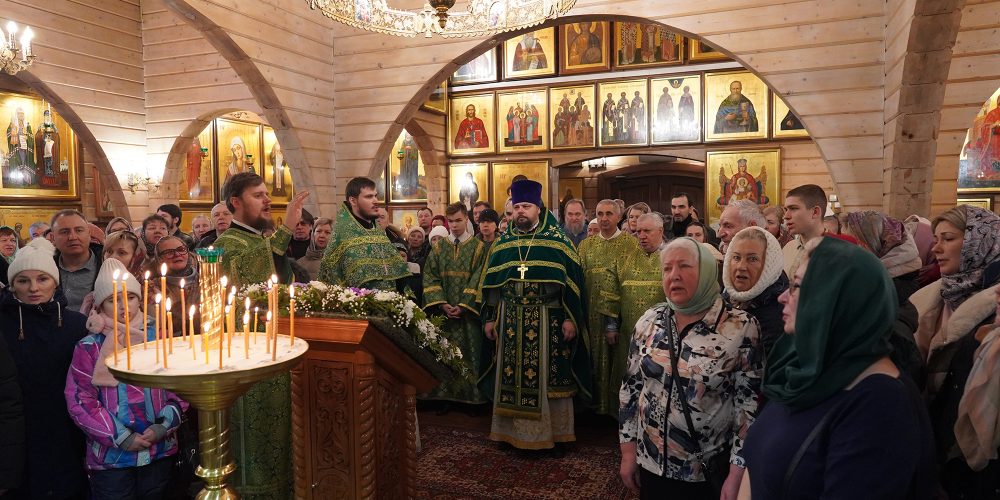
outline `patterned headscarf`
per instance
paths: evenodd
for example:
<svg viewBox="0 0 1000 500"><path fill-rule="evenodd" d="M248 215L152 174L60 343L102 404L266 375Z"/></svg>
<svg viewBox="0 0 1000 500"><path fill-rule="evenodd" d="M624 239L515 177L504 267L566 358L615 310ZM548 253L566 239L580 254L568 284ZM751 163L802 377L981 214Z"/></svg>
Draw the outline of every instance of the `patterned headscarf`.
<svg viewBox="0 0 1000 500"><path fill-rule="evenodd" d="M705 311L712 306L720 296L720 287L718 281L718 263L708 250L692 238L685 237L676 239L669 243L667 248L683 245L693 250L698 257L699 279L696 291L690 300L685 304L675 304L667 297L666 302L673 311L685 314L693 314Z"/></svg>
<svg viewBox="0 0 1000 500"><path fill-rule="evenodd" d="M941 297L954 312L969 296L993 284L982 284L982 274L988 265L1000 260L1000 217L990 211L981 208L965 205L966 217L966 227L961 250L959 271L954 274L942 276Z"/></svg>
<svg viewBox="0 0 1000 500"><path fill-rule="evenodd" d="M860 244L880 258L884 257L889 251L903 243L908 237L902 222L876 211L849 212L845 220L851 233L858 238Z"/></svg>

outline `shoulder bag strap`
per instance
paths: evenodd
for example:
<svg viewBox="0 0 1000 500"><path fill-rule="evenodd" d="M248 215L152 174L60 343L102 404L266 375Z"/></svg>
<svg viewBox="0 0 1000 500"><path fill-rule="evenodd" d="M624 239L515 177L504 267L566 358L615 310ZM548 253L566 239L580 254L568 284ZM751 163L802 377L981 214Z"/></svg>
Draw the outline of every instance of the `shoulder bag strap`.
<svg viewBox="0 0 1000 500"><path fill-rule="evenodd" d="M809 434L802 443L791 460L785 473L782 484L779 499L785 499L790 486L791 480L803 456L808 448L815 440L827 427L833 413L841 405L837 404L828 409L822 418L813 428Z"/></svg>
<svg viewBox="0 0 1000 500"><path fill-rule="evenodd" d="M679 333L676 345L674 341L674 330L672 321L666 325L669 330L667 333L669 349L671 361L671 374L672 384L677 391L682 406L682 410L689 433L691 437L694 441L698 450L696 455L699 461L702 457L702 452L699 438L694 426L686 396L686 385L682 386L680 382L680 378L677 372L679 357L678 348L679 350L681 341Z"/></svg>

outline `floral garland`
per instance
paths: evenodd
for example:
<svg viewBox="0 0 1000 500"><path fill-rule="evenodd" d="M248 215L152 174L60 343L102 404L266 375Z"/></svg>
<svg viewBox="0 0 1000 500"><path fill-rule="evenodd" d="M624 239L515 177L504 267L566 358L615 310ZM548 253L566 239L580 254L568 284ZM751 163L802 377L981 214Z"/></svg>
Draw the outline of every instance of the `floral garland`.
<svg viewBox="0 0 1000 500"><path fill-rule="evenodd" d="M417 345L431 352L438 361L458 374L464 374L467 370L461 351L456 345L452 345L442 334L440 328L443 319L439 317L429 317L411 300L397 292L344 287L311 280L308 284L295 283L296 313L307 317L325 314L342 314L359 318L378 317L388 319L390 323L408 333ZM241 297L249 297L255 303L267 303L267 283L260 283L242 287ZM278 287L278 300L280 313L287 315L289 300L288 287Z"/></svg>

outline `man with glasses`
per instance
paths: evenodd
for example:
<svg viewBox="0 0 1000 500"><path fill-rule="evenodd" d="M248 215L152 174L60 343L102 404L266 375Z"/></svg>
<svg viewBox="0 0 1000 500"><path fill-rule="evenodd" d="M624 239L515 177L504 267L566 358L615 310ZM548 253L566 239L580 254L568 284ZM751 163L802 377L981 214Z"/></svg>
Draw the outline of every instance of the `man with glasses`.
<svg viewBox="0 0 1000 500"><path fill-rule="evenodd" d="M75 311L79 310L86 295L93 291L101 261L98 256L103 255L103 247L97 244L91 245L90 228L84 216L75 209L66 209L55 213L50 223L53 243L56 248L55 258L60 275L60 283L67 301L67 309Z"/></svg>

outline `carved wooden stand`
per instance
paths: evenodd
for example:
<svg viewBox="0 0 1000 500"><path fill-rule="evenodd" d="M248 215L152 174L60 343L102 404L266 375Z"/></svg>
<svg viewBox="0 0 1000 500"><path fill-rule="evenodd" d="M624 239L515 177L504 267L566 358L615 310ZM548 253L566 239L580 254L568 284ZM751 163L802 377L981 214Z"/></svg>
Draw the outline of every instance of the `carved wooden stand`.
<svg viewBox="0 0 1000 500"><path fill-rule="evenodd" d="M292 401L292 426L295 497L299 499L328 499L413 498L416 473L416 393L428 392L438 384L434 377L367 321L313 318L296 318L296 335L309 341L310 349L296 368L291 371ZM288 331L287 317L279 320L279 331Z"/></svg>

